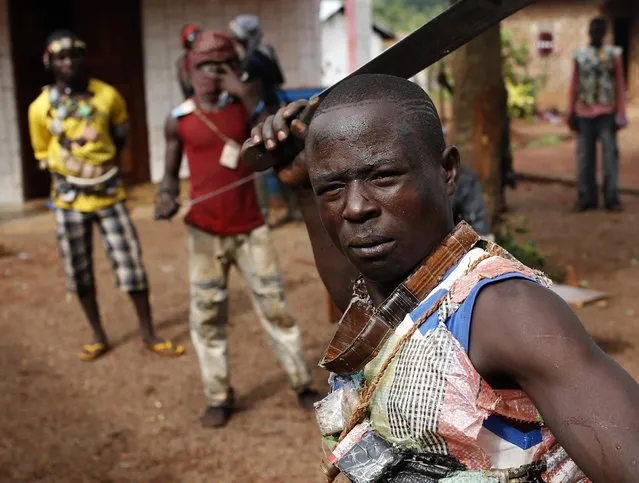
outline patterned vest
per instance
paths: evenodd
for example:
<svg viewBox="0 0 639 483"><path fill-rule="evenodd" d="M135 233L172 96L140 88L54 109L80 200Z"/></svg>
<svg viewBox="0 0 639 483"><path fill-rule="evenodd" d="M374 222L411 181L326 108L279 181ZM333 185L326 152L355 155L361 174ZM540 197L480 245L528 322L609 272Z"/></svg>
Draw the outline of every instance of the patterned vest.
<svg viewBox="0 0 639 483"><path fill-rule="evenodd" d="M555 440L532 402L523 391L492 389L475 370L468 356L472 311L480 290L487 285L507 279L527 279L548 287L551 283L544 275L523 265L495 244L489 243L485 249L477 247L469 251L422 303L407 316L386 343L379 355L367 365L362 373L346 377L332 374L329 380L332 392L318 407L318 423L332 454L328 461L336 464L350 480L358 483L380 481L425 481L489 483L543 481L550 483L583 483L589 481ZM349 410L357 404L358 391L364 380L369 384L399 340L419 320L420 326L388 366L371 400L369 418L359 425L336 447L329 434L340 430L340 423L348 419ZM403 479L399 476L377 478L400 454L426 456L428 460L438 462L433 468L444 466L451 471L442 471L441 478ZM424 320L424 316L443 296L443 301L436 312ZM341 422L337 416L340 410L344 414ZM376 461L365 461L374 454ZM380 441L374 446L372 435Z"/></svg>
<svg viewBox="0 0 639 483"><path fill-rule="evenodd" d="M579 69L579 82L578 101L583 104L588 105L602 105L609 106L615 104L615 60L621 55L622 51L621 47L607 46L597 49L590 46L578 49L574 53L574 57Z"/></svg>

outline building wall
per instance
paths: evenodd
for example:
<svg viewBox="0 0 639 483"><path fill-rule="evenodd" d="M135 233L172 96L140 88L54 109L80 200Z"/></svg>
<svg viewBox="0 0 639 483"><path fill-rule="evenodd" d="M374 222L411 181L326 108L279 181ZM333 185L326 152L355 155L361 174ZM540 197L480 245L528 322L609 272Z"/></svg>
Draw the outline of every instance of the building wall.
<svg viewBox="0 0 639 483"><path fill-rule="evenodd" d="M164 169L164 150L163 123L170 108L181 101L177 80L175 62L182 52L179 43L179 32L185 23L195 23L205 28L227 29L228 22L237 15L243 13L256 14L261 18L266 41L274 45L287 80L286 87L319 87L321 79L319 0L143 0L143 40L144 44L147 117L151 170L151 178L155 183L161 179Z"/></svg>
<svg viewBox="0 0 639 483"><path fill-rule="evenodd" d="M17 114L15 101L13 68L11 57L10 35L8 17L8 0L0 0L0 107L0 156L0 203L21 203L23 199L21 158Z"/></svg>
<svg viewBox="0 0 639 483"><path fill-rule="evenodd" d="M383 38L378 34L374 30L370 36L370 59L375 57L382 53L385 48L385 42Z"/></svg>
<svg viewBox="0 0 639 483"><path fill-rule="evenodd" d="M322 86L329 86L340 80L348 74L349 70L349 63L347 46L347 29L345 16L341 14L336 14L322 23L321 64L321 82Z"/></svg>
<svg viewBox="0 0 639 483"><path fill-rule="evenodd" d="M634 99L639 99L639 10L633 19L630 32L630 52L628 74L628 87L630 96Z"/></svg>
<svg viewBox="0 0 639 483"><path fill-rule="evenodd" d="M320 50L319 0L142 0L144 68L151 175L153 181L159 181L163 173L163 159L164 151L163 124L168 111L181 100L177 79L175 63L181 52L179 44L179 32L185 23L196 23L205 28L227 29L228 21L240 13L252 13L260 16L267 41L275 46L283 69L287 78L287 87L318 87L321 79ZM0 117L0 203L23 203L23 190L19 135L15 99L8 19L8 0L0 0Z"/></svg>
<svg viewBox="0 0 639 483"><path fill-rule="evenodd" d="M349 59L347 47L347 29L346 18L343 14L339 13L322 22L321 31L322 40L321 49L321 83L322 87L327 87L339 81L346 76L350 72L349 65ZM367 35L364 39L367 49L358 49L358 66L367 62L372 58L380 54L385 48L383 38L378 34L370 26L367 30ZM364 55L365 52L366 57L359 57L359 55Z"/></svg>
<svg viewBox="0 0 639 483"><path fill-rule="evenodd" d="M516 44L525 42L530 52L529 70L532 75L547 79L538 95L538 108L543 109L555 107L563 111L567 108L569 89L573 66L572 57L573 50L588 43L588 28L590 20L601 13L600 0L575 2L555 1L552 5L548 3L532 5L502 22L502 29L512 32ZM548 58L542 58L537 54L536 43L540 30L548 30L554 34L554 52Z"/></svg>
<svg viewBox="0 0 639 483"><path fill-rule="evenodd" d="M371 59L371 38L374 34L370 31L373 24L372 11L372 5L371 0L353 0L352 3L355 9L355 19L356 67L360 67Z"/></svg>

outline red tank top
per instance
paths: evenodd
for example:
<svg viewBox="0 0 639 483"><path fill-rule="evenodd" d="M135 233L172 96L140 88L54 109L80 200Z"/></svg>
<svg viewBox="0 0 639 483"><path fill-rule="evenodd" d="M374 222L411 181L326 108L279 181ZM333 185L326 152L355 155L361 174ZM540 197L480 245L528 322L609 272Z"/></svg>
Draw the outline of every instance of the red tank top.
<svg viewBox="0 0 639 483"><path fill-rule="evenodd" d="M191 113L179 118L177 129L187 157L190 174L190 192L191 200L207 194L252 175L252 171L240 161L235 170L222 166L219 162L225 142L219 135L214 132L195 114ZM247 233L264 224L257 198L254 180L247 182L193 206L185 218L186 223L204 231L220 235L233 235ZM241 145L249 135L245 110L240 104L234 103L217 112L205 114L224 135Z"/></svg>

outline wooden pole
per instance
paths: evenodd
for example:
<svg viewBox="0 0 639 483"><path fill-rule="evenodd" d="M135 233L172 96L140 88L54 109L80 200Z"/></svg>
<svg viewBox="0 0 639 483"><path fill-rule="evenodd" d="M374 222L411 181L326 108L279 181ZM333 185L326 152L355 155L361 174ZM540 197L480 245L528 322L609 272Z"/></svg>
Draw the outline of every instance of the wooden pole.
<svg viewBox="0 0 639 483"><path fill-rule="evenodd" d="M457 50L454 54L453 74L455 82L452 113L453 122L454 144L460 149L461 161L473 169L480 180L493 231L497 231L502 202L500 153L502 130L502 101L505 94L501 70L501 51L500 28L496 26Z"/></svg>

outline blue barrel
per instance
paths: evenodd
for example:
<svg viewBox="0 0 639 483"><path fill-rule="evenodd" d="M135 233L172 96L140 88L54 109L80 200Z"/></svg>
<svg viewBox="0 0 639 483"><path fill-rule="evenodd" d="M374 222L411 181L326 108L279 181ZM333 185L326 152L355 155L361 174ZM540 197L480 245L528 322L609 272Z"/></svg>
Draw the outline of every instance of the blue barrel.
<svg viewBox="0 0 639 483"><path fill-rule="evenodd" d="M322 92L323 88L298 88L296 89L284 89L279 92L280 99L282 103L287 103L296 101L302 99L308 100L314 95L318 94Z"/></svg>

